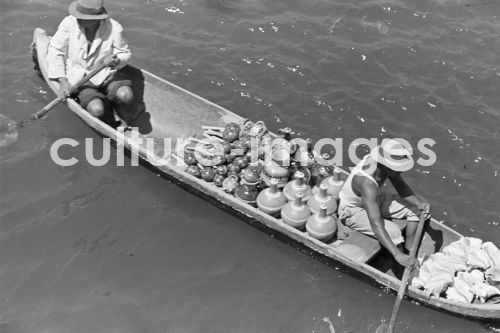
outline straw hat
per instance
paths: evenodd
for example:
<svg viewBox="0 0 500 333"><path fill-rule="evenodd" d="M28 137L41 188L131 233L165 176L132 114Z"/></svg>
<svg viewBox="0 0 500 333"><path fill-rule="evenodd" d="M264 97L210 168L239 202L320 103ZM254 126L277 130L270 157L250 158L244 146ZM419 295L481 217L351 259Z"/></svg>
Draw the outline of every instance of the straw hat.
<svg viewBox="0 0 500 333"><path fill-rule="evenodd" d="M395 171L400 172L407 171L411 169L414 165L414 161L412 157L412 151L411 147L408 147L400 141L396 139L389 139L387 140L383 140L382 144L377 146L371 150L371 156L374 160L383 165Z"/></svg>
<svg viewBox="0 0 500 333"><path fill-rule="evenodd" d="M71 3L68 9L69 13L70 14L78 19L89 20L95 20L104 19L109 17L103 5L104 1L102 0L78 0Z"/></svg>

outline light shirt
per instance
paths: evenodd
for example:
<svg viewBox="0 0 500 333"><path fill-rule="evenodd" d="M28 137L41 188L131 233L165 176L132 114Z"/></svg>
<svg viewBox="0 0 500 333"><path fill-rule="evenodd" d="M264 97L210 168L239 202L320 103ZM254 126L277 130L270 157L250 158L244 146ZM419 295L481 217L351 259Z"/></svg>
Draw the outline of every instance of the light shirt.
<svg viewBox="0 0 500 333"><path fill-rule="evenodd" d="M339 194L340 202L341 205L349 207L363 207L363 202L362 198L355 194L352 188L352 180L355 175L360 174L368 178L374 182L378 188L378 184L374 178L362 169L370 155L371 154L367 154L360 163L353 168L349 176L343 186Z"/></svg>
<svg viewBox="0 0 500 333"><path fill-rule="evenodd" d="M60 24L57 31L51 39L49 44L47 57L48 67L48 75L50 79L57 79L61 77L66 77L71 85L73 85L100 64L101 60L110 55L115 54L120 60L119 65L113 69L106 67L89 81L96 85L101 85L106 78L113 72L127 64L131 55L128 45L122 35L122 26L116 21L110 18L102 20L97 31L91 46L89 50L87 40L84 29L79 26L76 18L70 15L64 18Z"/></svg>

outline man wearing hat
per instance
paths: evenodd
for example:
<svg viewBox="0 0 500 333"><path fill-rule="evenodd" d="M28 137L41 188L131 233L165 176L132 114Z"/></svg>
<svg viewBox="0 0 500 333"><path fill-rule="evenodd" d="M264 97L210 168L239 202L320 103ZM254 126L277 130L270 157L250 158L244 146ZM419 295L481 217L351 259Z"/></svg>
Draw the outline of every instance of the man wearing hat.
<svg viewBox="0 0 500 333"><path fill-rule="evenodd" d="M116 21L110 18L105 9L102 0L79 0L70 4L68 10L70 15L63 19L49 44L47 59L48 63L48 75L50 79L58 81L60 85L58 94L62 99L68 94L72 85L73 85L103 62L108 66L92 78L76 91L75 95L82 106L92 115L99 118L109 118L112 113L106 111L109 107L109 101L114 102L118 105L131 103L133 98L131 83L119 69L126 65L130 58L131 53L127 44L122 35L122 26Z"/></svg>
<svg viewBox="0 0 500 333"><path fill-rule="evenodd" d="M415 194L402 178L400 173L410 170L414 163L412 156L411 148L406 146L403 142L395 139L384 139L382 144L377 146L363 158L361 162L353 168L340 193L339 217L344 224L354 229L371 236L375 236L380 242L393 256L398 263L407 267L417 267L417 260L407 255L413 243L419 219L418 212L423 212L428 219L430 215L430 204L423 198ZM404 219L408 221L406 229L406 243L398 226L389 219ZM399 195L391 195L381 190L381 189L388 178Z"/></svg>

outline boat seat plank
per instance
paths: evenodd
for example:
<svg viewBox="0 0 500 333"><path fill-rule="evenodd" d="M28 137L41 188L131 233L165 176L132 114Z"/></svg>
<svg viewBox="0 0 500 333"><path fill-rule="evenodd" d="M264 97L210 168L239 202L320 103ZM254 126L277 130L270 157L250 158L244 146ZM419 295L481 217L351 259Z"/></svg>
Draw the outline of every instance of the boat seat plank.
<svg viewBox="0 0 500 333"><path fill-rule="evenodd" d="M382 246L377 239L350 228L345 227L346 234L344 239L337 241L330 245L336 251L353 260L364 263L368 262L382 250ZM402 231L406 226L406 220L393 220L400 228Z"/></svg>

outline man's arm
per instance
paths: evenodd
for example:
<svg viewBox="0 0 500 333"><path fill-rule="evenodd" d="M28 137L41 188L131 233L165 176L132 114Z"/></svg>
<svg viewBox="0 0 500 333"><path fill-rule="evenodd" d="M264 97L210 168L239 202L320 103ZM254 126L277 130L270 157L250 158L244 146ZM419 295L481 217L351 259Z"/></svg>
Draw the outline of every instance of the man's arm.
<svg viewBox="0 0 500 333"><path fill-rule="evenodd" d="M360 191L362 196L363 204L368 216L372 230L383 247L385 247L398 263L404 266L413 267L417 265L416 260L400 251L392 241L385 228L385 223L381 215L379 205L377 200L378 196L378 188L373 182L367 179L360 179Z"/></svg>
<svg viewBox="0 0 500 333"><path fill-rule="evenodd" d="M58 81L60 85L59 87L58 96L60 99L64 99L69 94L71 87L66 77L66 73L65 62L66 60L69 42L69 32L71 23L67 17L60 24L56 32L49 42L47 57L48 65L48 77L52 80Z"/></svg>
<svg viewBox="0 0 500 333"><path fill-rule="evenodd" d="M403 179L400 174L393 176L389 177L389 179L400 196L410 203L414 205L422 212L426 213L426 218L430 217L430 204L426 199L419 195L414 193L407 183ZM418 216L420 212L416 212Z"/></svg>
<svg viewBox="0 0 500 333"><path fill-rule="evenodd" d="M122 25L116 22L117 27L113 42L113 55L116 55L119 62L116 68L118 69L124 67L130 60L131 52L127 43L123 36L123 30Z"/></svg>
<svg viewBox="0 0 500 333"><path fill-rule="evenodd" d="M60 24L55 34L50 40L48 48L47 58L48 64L48 75L49 79L55 80L59 80L59 78L65 78L66 74L65 63L68 49L69 41L69 35L70 23L67 17Z"/></svg>

